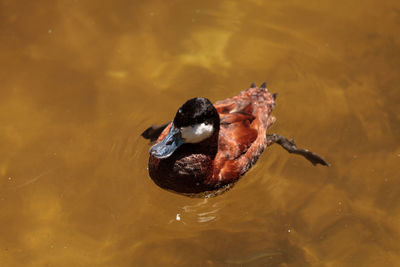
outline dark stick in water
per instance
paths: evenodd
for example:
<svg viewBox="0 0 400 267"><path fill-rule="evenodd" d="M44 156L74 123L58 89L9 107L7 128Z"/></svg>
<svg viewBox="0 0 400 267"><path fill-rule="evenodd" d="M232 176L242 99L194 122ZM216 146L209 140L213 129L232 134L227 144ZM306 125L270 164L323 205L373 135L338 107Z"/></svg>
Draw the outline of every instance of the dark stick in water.
<svg viewBox="0 0 400 267"><path fill-rule="evenodd" d="M295 144L293 139L289 140L285 137L277 134L270 134L272 135L267 135L267 142L268 146L274 144L272 143L276 143L280 145L286 150L290 153L296 154L300 155L304 157L308 160L314 165L320 164L324 166L329 166L329 165L323 158L316 154L306 149L302 149L297 147Z"/></svg>
<svg viewBox="0 0 400 267"><path fill-rule="evenodd" d="M168 122L161 125L153 125L145 130L141 135L143 138L148 139L152 142L156 141L157 139L165 128L169 125L170 122Z"/></svg>

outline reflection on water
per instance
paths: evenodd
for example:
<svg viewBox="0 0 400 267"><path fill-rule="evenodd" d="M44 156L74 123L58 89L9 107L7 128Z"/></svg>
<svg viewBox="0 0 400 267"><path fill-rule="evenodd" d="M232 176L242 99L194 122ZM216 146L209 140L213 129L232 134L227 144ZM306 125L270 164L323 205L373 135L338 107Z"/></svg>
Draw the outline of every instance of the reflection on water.
<svg viewBox="0 0 400 267"><path fill-rule="evenodd" d="M195 223L196 221L199 223L205 223L217 219L218 213L220 209L218 203L215 203L210 206L208 203L208 198L203 199L198 202L192 205L186 205L182 207L178 208L175 218L169 221L169 223L177 222L181 223L186 224L186 221L190 221L190 223Z"/></svg>
<svg viewBox="0 0 400 267"><path fill-rule="evenodd" d="M208 204L208 200L207 198L200 202L194 205L187 205L181 208L183 209L184 215L186 215L190 216L191 214L196 217L197 221L200 223L204 223L217 219L218 213L219 209L220 211L219 203L215 203L211 205Z"/></svg>
<svg viewBox="0 0 400 267"><path fill-rule="evenodd" d="M115 1L100 4L94 1L56 1L24 2L0 0L0 9L0 196L0 262L5 266L133 266L209 265L276 266L396 266L400 264L400 215L399 173L400 149L399 83L400 38L397 32L400 22L400 7L397 1L340 2L334 1L317 2L291 1L264 2L206 1ZM275 146L268 148L253 169L227 193L211 199L192 199L159 189L147 175L148 144L139 135L149 125L169 121L185 99L202 95L214 101L235 95L254 81L258 83L268 80L269 88L279 93L275 124L272 131L296 139L297 143L323 155L333 165L329 168L314 167L303 159L289 154Z"/></svg>

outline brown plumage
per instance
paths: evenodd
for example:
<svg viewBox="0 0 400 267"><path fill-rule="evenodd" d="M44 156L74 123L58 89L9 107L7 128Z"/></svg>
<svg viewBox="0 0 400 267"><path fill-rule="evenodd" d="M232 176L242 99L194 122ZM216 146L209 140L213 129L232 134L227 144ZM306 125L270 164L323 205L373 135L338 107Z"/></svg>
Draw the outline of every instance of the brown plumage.
<svg viewBox="0 0 400 267"><path fill-rule="evenodd" d="M275 122L275 117L270 115L275 105L274 97L265 89L255 88L250 88L236 96L225 100L219 101L214 104L220 116L221 123L218 143L220 147L216 156L214 163L214 169L213 180L222 181L235 181L249 169L256 161L267 145L267 139L266 135L267 129Z"/></svg>

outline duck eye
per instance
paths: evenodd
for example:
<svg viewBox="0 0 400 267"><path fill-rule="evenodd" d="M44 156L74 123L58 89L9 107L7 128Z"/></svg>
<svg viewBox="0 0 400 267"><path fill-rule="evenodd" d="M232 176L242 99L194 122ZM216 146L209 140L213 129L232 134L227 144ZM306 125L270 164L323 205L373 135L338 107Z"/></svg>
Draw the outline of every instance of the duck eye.
<svg viewBox="0 0 400 267"><path fill-rule="evenodd" d="M173 141L171 140L170 140L165 144L167 145L171 145Z"/></svg>

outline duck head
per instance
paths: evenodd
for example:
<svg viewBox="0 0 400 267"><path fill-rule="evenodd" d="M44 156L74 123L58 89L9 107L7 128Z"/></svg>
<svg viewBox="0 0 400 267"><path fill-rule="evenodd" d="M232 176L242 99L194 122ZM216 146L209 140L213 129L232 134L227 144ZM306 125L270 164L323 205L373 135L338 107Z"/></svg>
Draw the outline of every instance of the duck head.
<svg viewBox="0 0 400 267"><path fill-rule="evenodd" d="M184 103L178 110L173 121L168 134L164 139L150 148L150 154L157 158L162 159L170 157L180 146L186 143L196 144L206 140L219 131L220 121L218 112L209 100L205 98L193 98Z"/></svg>

